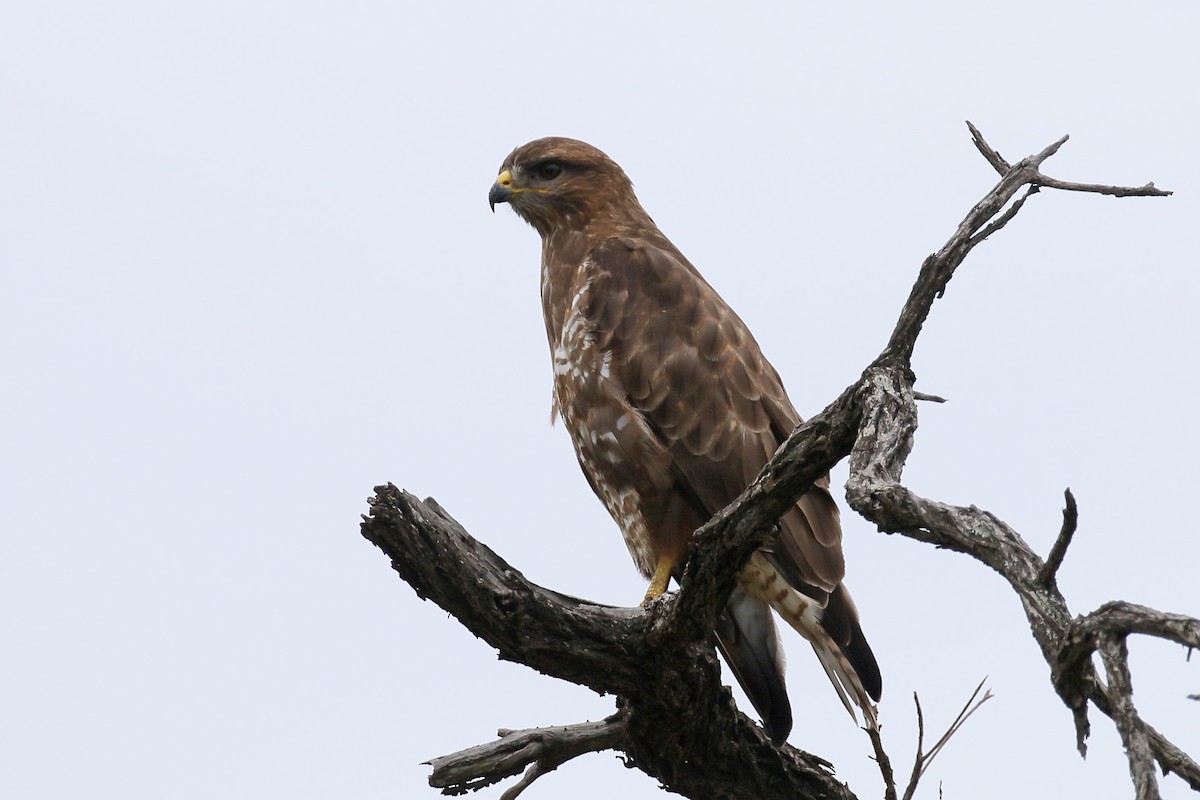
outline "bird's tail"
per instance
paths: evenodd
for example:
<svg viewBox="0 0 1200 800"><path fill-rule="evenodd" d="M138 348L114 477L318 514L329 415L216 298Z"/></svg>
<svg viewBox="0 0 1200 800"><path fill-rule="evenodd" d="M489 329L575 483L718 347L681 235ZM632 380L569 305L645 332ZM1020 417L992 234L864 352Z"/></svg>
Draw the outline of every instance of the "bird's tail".
<svg viewBox="0 0 1200 800"><path fill-rule="evenodd" d="M731 670L757 711L770 738L777 744L784 742L792 726L791 709L784 680L785 668L783 653L779 646L771 609L759 599L748 594L740 587L736 587L725 610L719 619L715 630L719 648Z"/></svg>
<svg viewBox="0 0 1200 800"><path fill-rule="evenodd" d="M822 634L810 640L812 647L844 706L857 723L858 718L851 702L851 697L861 711L867 728L877 729L876 708L857 671L840 646L822 630Z"/></svg>
<svg viewBox="0 0 1200 800"><path fill-rule="evenodd" d="M840 585L831 593L824 607L787 583L766 558L756 552L742 575L743 586L753 595L765 601L794 629L810 643L843 704L857 723L856 705L861 712L868 728L877 728L875 701L881 697L881 676L876 660L862 632L853 603L845 589Z"/></svg>

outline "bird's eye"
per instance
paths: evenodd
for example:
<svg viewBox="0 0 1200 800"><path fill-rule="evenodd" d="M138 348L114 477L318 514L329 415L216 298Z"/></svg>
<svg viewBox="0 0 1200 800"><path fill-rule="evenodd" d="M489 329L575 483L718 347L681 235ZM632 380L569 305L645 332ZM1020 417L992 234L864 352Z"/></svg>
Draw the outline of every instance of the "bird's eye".
<svg viewBox="0 0 1200 800"><path fill-rule="evenodd" d="M549 181L554 179L561 175L564 170L563 165L557 161L546 161L537 166L536 170L538 175L541 179Z"/></svg>

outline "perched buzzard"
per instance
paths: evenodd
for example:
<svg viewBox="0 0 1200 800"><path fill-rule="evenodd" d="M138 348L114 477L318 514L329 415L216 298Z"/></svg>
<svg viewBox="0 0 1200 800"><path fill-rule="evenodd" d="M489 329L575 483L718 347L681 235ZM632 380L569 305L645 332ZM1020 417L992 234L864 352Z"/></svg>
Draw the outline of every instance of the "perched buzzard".
<svg viewBox="0 0 1200 800"><path fill-rule="evenodd" d="M679 579L692 533L744 490L800 420L779 379L744 323L655 225L640 204L625 172L599 149L568 138L544 138L519 147L507 156L489 193L489 204L507 203L542 236L541 296L554 373L554 404L571 437L585 477L621 529L636 566L651 581L645 600L662 595L672 577ZM852 697L869 725L875 725L874 701L881 696L881 675L845 586L839 514L824 477L781 520L781 536L753 554L716 629L719 646L775 742L784 741L793 724L771 607L809 641L852 717Z"/></svg>

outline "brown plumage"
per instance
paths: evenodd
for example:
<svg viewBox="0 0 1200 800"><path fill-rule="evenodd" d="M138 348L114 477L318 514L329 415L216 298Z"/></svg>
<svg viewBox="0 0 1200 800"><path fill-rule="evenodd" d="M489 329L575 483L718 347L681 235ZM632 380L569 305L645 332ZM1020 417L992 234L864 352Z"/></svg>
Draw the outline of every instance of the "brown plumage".
<svg viewBox="0 0 1200 800"><path fill-rule="evenodd" d="M636 566L651 582L647 600L662 593L671 577L679 578L692 532L742 492L800 420L777 374L742 321L646 215L622 169L597 148L570 138L545 138L520 146L506 158L488 197L491 204L508 202L542 237L541 297L554 370L554 405L569 432L585 476L622 531ZM851 697L871 726L882 686L879 671L842 580L844 569L839 516L825 477L782 518L780 537L753 554L716 632L722 651L775 741L783 741L791 727L791 711L783 681L783 666L769 605L812 644L847 709L854 715Z"/></svg>

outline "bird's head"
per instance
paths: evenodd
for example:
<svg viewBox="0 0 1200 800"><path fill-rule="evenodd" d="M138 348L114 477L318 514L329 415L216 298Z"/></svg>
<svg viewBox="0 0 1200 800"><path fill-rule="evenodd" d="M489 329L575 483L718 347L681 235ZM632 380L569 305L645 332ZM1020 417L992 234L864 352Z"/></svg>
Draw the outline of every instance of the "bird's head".
<svg viewBox="0 0 1200 800"><path fill-rule="evenodd" d="M551 137L532 141L513 150L501 164L499 174L489 192L488 199L493 211L497 203L508 203L518 215L545 236L559 229L583 230L601 226L615 234L632 223L642 224L649 219L636 199L631 182L620 167L602 151L582 141L559 137Z"/></svg>

